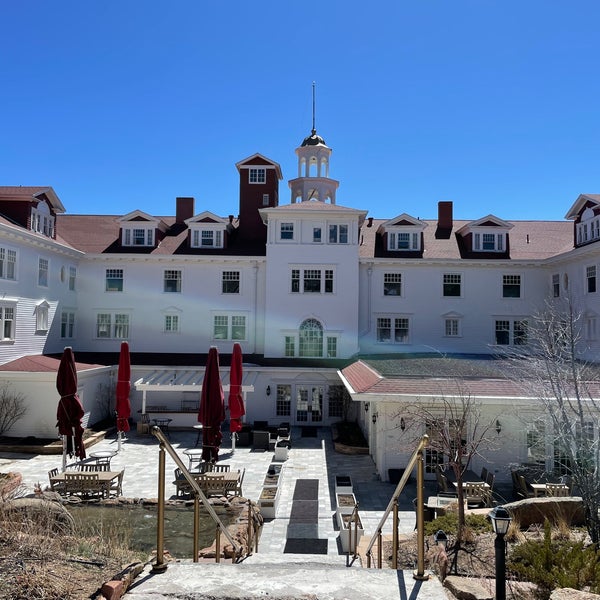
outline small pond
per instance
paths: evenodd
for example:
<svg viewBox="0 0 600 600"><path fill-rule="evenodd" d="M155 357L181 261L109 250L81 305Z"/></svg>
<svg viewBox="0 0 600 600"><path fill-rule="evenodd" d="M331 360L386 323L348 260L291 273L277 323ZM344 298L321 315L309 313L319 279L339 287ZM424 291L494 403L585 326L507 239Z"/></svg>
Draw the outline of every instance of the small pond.
<svg viewBox="0 0 600 600"><path fill-rule="evenodd" d="M156 547L157 509L156 505L67 505L68 510L75 520L77 530L85 533L90 532L110 538L113 531L119 531L119 539L126 539L130 548L149 555ZM182 507L166 506L165 511L165 529L164 548L177 558L192 558L193 550L193 506ZM215 538L215 525L205 509L200 507L199 549L210 546ZM214 506L215 511L225 526L234 524L236 516L231 511L223 507Z"/></svg>

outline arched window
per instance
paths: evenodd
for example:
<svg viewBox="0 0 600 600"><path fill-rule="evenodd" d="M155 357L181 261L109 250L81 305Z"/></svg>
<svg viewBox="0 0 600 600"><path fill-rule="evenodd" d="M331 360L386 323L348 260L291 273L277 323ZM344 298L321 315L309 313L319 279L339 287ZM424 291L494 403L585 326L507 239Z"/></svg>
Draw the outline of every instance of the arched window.
<svg viewBox="0 0 600 600"><path fill-rule="evenodd" d="M300 325L299 332L299 357L321 357L323 354L323 328L320 322L315 319L307 319Z"/></svg>

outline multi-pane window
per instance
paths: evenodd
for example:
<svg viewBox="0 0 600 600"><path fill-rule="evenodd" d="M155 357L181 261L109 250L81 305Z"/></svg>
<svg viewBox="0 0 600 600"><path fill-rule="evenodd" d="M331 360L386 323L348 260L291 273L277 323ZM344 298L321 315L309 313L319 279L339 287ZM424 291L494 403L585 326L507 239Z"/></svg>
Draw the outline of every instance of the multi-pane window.
<svg viewBox="0 0 600 600"><path fill-rule="evenodd" d="M276 401L276 416L286 417L291 415L291 394L292 392L291 385L285 384L277 384Z"/></svg>
<svg viewBox="0 0 600 600"><path fill-rule="evenodd" d="M55 217L50 214L50 210L47 204L40 202L37 207L31 211L31 229L48 237L54 237L54 233Z"/></svg>
<svg viewBox="0 0 600 600"><path fill-rule="evenodd" d="M596 240L600 238L600 215L590 220L587 220L576 225L577 237L577 244L582 244L591 241Z"/></svg>
<svg viewBox="0 0 600 600"><path fill-rule="evenodd" d="M240 271L224 271L222 275L222 293L227 294L240 294Z"/></svg>
<svg viewBox="0 0 600 600"><path fill-rule="evenodd" d="M504 298L521 298L521 275L503 275L503 287L502 294Z"/></svg>
<svg viewBox="0 0 600 600"><path fill-rule="evenodd" d="M408 343L409 333L409 319L405 317L379 317L377 320L377 341L385 343Z"/></svg>
<svg viewBox="0 0 600 600"><path fill-rule="evenodd" d="M96 330L96 337L104 339L127 339L129 336L129 315L121 313L110 313L97 313Z"/></svg>
<svg viewBox="0 0 600 600"><path fill-rule="evenodd" d="M316 243L321 243L322 239L322 231L321 227L314 227L313 230L313 242Z"/></svg>
<svg viewBox="0 0 600 600"><path fill-rule="evenodd" d="M0 247L0 279L15 280L16 276L16 251L2 247Z"/></svg>
<svg viewBox="0 0 600 600"><path fill-rule="evenodd" d="M290 289L292 293L334 293L334 273L333 269L308 269L292 269L291 274ZM302 280L302 287L300 284Z"/></svg>
<svg viewBox="0 0 600 600"><path fill-rule="evenodd" d="M527 334L528 325L527 321L520 319L515 320L505 319L495 321L495 343L498 345L523 345L527 344Z"/></svg>
<svg viewBox="0 0 600 600"><path fill-rule="evenodd" d="M164 270L164 292L170 292L177 293L181 292L182 272L179 270Z"/></svg>
<svg viewBox="0 0 600 600"><path fill-rule="evenodd" d="M39 258L38 267L38 286L48 287L48 277L49 263L47 259L43 258Z"/></svg>
<svg viewBox="0 0 600 600"><path fill-rule="evenodd" d="M587 293L596 293L596 265L586 266L586 287Z"/></svg>
<svg viewBox="0 0 600 600"><path fill-rule="evenodd" d="M63 311L61 314L61 321L60 338L73 338L74 332L75 313L70 311Z"/></svg>
<svg viewBox="0 0 600 600"><path fill-rule="evenodd" d="M213 319L213 338L217 340L246 340L246 317L242 315L215 315Z"/></svg>
<svg viewBox="0 0 600 600"><path fill-rule="evenodd" d="M558 298L560 295L560 275L558 274L553 274L552 277L552 294L554 298Z"/></svg>
<svg viewBox="0 0 600 600"><path fill-rule="evenodd" d="M269 194L263 194L263 200L262 202L263 206L268 206L269 204Z"/></svg>
<svg viewBox="0 0 600 600"><path fill-rule="evenodd" d="M399 273L384 273L384 283L383 290L384 296L401 296L402 290L402 275Z"/></svg>
<svg viewBox="0 0 600 600"><path fill-rule="evenodd" d="M165 333L175 333L179 332L179 315L169 314L165 315L164 324L164 329Z"/></svg>
<svg viewBox="0 0 600 600"><path fill-rule="evenodd" d="M249 168L249 182L255 184L259 183L260 184L264 184L266 180L266 168Z"/></svg>
<svg viewBox="0 0 600 600"><path fill-rule="evenodd" d="M281 223L280 228L280 240L293 240L294 236L294 224L289 222L284 222L286 223Z"/></svg>
<svg viewBox="0 0 600 600"><path fill-rule="evenodd" d="M333 358L337 357L337 337L328 337L326 338L327 346L327 358Z"/></svg>
<svg viewBox="0 0 600 600"><path fill-rule="evenodd" d="M459 336L459 319L455 318L446 318L445 321L445 331L444 335L447 337L455 337Z"/></svg>
<svg viewBox="0 0 600 600"><path fill-rule="evenodd" d="M344 408L346 403L350 402L349 394L343 385L330 385L328 388L328 414L329 418L344 418Z"/></svg>
<svg viewBox="0 0 600 600"><path fill-rule="evenodd" d="M133 228L125 228L123 231L123 246L154 246L154 228L150 227L143 228L139 227Z"/></svg>
<svg viewBox="0 0 600 600"><path fill-rule="evenodd" d="M295 337L293 336L285 336L285 341L284 339L285 344L284 355L287 357L294 357L295 355Z"/></svg>
<svg viewBox="0 0 600 600"><path fill-rule="evenodd" d="M192 247L199 248L221 248L223 244L222 230L208 229L194 229L192 232Z"/></svg>
<svg viewBox="0 0 600 600"><path fill-rule="evenodd" d="M323 357L323 328L320 322L315 319L307 319L300 325L299 332L299 357Z"/></svg>
<svg viewBox="0 0 600 600"><path fill-rule="evenodd" d="M76 267L72 266L69 267L69 272L68 289L72 291L76 290L75 289L76 279Z"/></svg>
<svg viewBox="0 0 600 600"><path fill-rule="evenodd" d="M0 305L0 321L2 340L13 340L15 337L15 307L11 306Z"/></svg>
<svg viewBox="0 0 600 600"><path fill-rule="evenodd" d="M462 292L461 293L461 288L462 278L461 274L453 273L444 273L443 276L443 296L448 297L460 297Z"/></svg>
<svg viewBox="0 0 600 600"><path fill-rule="evenodd" d="M348 244L348 224L329 224L329 243L336 244Z"/></svg>
<svg viewBox="0 0 600 600"><path fill-rule="evenodd" d="M477 232L473 234L473 251L494 252L503 252L504 248L504 243L505 233L485 233Z"/></svg>
<svg viewBox="0 0 600 600"><path fill-rule="evenodd" d="M390 232L388 235L388 250L396 251L401 250L416 251L420 249L420 233L414 232Z"/></svg>
<svg viewBox="0 0 600 600"><path fill-rule="evenodd" d="M123 291L123 269L106 269L106 280L105 287L106 291L110 292Z"/></svg>

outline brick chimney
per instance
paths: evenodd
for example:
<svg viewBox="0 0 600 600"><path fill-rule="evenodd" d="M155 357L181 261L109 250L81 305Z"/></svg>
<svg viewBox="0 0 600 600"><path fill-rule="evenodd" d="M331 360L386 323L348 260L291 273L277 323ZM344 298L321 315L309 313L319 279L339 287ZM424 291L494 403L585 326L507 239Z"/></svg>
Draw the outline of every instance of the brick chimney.
<svg viewBox="0 0 600 600"><path fill-rule="evenodd" d="M438 228L445 230L451 230L453 226L453 205L452 201L438 201Z"/></svg>
<svg viewBox="0 0 600 600"><path fill-rule="evenodd" d="M194 197L176 197L176 223L183 223L185 220L194 216Z"/></svg>

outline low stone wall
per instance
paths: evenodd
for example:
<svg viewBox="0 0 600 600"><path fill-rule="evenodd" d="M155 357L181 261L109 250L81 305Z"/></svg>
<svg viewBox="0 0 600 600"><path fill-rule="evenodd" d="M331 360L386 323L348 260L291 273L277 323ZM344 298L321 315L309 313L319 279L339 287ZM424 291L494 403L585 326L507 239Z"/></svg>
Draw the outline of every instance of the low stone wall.
<svg viewBox="0 0 600 600"><path fill-rule="evenodd" d="M510 513L513 518L519 523L521 528L526 528L533 524L543 523L546 518L553 523L562 520L568 524L574 526L584 525L585 521L585 517L583 505L581 497L560 497L552 498L545 497L541 498L529 498L503 505Z"/></svg>

